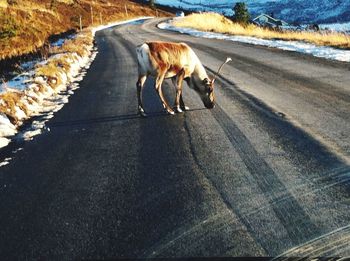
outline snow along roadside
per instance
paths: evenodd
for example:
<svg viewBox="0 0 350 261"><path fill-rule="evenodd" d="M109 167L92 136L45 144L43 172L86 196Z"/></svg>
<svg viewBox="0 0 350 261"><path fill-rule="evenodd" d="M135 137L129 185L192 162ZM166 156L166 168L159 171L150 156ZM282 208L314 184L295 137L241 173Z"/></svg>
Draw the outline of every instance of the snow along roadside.
<svg viewBox="0 0 350 261"><path fill-rule="evenodd" d="M86 74L88 69L98 53L93 46L93 39L96 32L107 28L132 22L151 18L153 17L140 17L125 21L112 23L102 26L91 28L77 34L74 39L69 40L56 50L54 55L53 55L43 62L36 65L34 70L26 73L26 75L30 75L20 88L15 89L8 87L4 92L0 93L0 148L7 146L14 137L26 140L31 140L36 135L40 134L45 128L45 123L54 116L54 113L61 109L68 102L69 98L79 86L79 83ZM26 121L34 116L40 116L38 120L34 120L28 128L20 133L18 133L18 128ZM4 162L0 162L0 167L8 164L10 158L7 158Z"/></svg>
<svg viewBox="0 0 350 261"><path fill-rule="evenodd" d="M166 30L174 31L195 36L197 37L210 38L232 41L265 46L276 48L289 51L293 51L312 55L317 57L346 62L350 62L350 50L343 50L331 47L322 46L318 46L313 44L297 41L270 40L262 39L254 37L242 36L236 36L218 33L200 31L195 29L187 28L176 27L172 25L171 21L158 24L158 28Z"/></svg>

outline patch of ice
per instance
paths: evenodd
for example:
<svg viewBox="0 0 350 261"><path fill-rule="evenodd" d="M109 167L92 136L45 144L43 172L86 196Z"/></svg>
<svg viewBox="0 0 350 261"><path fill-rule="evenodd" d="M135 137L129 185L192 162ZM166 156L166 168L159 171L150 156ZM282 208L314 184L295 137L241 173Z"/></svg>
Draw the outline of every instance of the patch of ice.
<svg viewBox="0 0 350 261"><path fill-rule="evenodd" d="M21 119L25 119L27 117L24 111L20 109L20 108L16 106L15 108L14 106L15 112L15 114L16 118Z"/></svg>
<svg viewBox="0 0 350 261"><path fill-rule="evenodd" d="M23 150L23 148L18 148L13 151L12 152L13 154L17 154L16 153Z"/></svg>
<svg viewBox="0 0 350 261"><path fill-rule="evenodd" d="M33 75L33 71L28 71L30 72L23 73L19 75L15 76L15 77L8 81L4 81L0 83L0 93L9 90L7 89L23 90L25 89L27 85L31 80Z"/></svg>
<svg viewBox="0 0 350 261"><path fill-rule="evenodd" d="M24 139L22 140L28 141L33 140L33 137L42 133L42 130L40 129L36 129L34 130L29 130L22 133L21 134L20 138Z"/></svg>
<svg viewBox="0 0 350 261"><path fill-rule="evenodd" d="M12 159L13 158L6 158L4 161L0 162L0 167L8 165Z"/></svg>
<svg viewBox="0 0 350 261"><path fill-rule="evenodd" d="M40 61L38 60L31 60L33 61L29 61L21 63L20 66L21 69L27 71L34 69L35 65Z"/></svg>
<svg viewBox="0 0 350 261"><path fill-rule="evenodd" d="M0 114L0 137L9 137L15 135L17 132L16 128L10 121L7 117L7 116L1 113ZM6 142L4 139L3 144Z"/></svg>
<svg viewBox="0 0 350 261"><path fill-rule="evenodd" d="M189 28L184 28L176 27L168 23L160 23L158 26L160 29L169 30L204 38L209 38L240 42L256 45L266 46L280 49L285 50L298 52L312 55L316 57L324 58L332 60L344 61L345 62L350 62L350 50L343 50L331 47L322 46L318 46L313 44L303 42L295 41L271 40L262 39L253 37L243 36L236 36L221 34L222 33L205 32Z"/></svg>
<svg viewBox="0 0 350 261"><path fill-rule="evenodd" d="M11 140L7 138L4 137L0 137L0 148L7 146L9 144Z"/></svg>
<svg viewBox="0 0 350 261"><path fill-rule="evenodd" d="M61 47L64 43L66 39L60 39L55 42L51 43L51 46L54 47Z"/></svg>
<svg viewBox="0 0 350 261"><path fill-rule="evenodd" d="M147 17L141 17L124 21L120 22L116 22L105 25L102 25L94 28L93 27L92 32L94 36L96 32L102 30L116 26L126 24L140 20L144 20L154 18L149 16Z"/></svg>
<svg viewBox="0 0 350 261"><path fill-rule="evenodd" d="M49 112L48 114L43 117L43 118L48 120L49 119L53 118L54 116L53 112Z"/></svg>
<svg viewBox="0 0 350 261"><path fill-rule="evenodd" d="M78 36L76 34L73 34L69 35L64 38L59 39L56 41L51 43L50 45L53 47L60 47L66 42L64 41L74 39Z"/></svg>
<svg viewBox="0 0 350 261"><path fill-rule="evenodd" d="M319 25L320 29L324 30L328 30L342 32L350 32L350 22L346 22L348 23L337 23L325 24L321 24Z"/></svg>

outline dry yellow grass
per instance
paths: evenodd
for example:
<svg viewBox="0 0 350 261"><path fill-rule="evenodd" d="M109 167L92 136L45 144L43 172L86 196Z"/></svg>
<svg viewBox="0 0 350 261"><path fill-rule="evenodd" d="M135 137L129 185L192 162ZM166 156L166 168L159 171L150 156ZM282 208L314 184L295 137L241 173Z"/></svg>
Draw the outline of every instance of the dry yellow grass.
<svg viewBox="0 0 350 261"><path fill-rule="evenodd" d="M40 81L35 83L38 87L37 93L44 93L48 91L47 88L55 89L62 84L61 80L62 75L70 71L75 54L81 56L88 55L88 47L93 45L93 37L91 31L85 30L78 34L76 38L66 41L62 46L51 49L49 55L54 55L43 64L41 63L36 66L35 71L35 77L41 76L45 78L48 85L44 84ZM29 117L30 113L26 105L22 102L23 98L27 98L25 91L20 91L9 89L5 92L0 94L0 113L7 115L11 122L18 125L21 121L17 117L17 112L18 108L24 112ZM35 97L31 97L28 100L29 103L34 102L38 102Z"/></svg>
<svg viewBox="0 0 350 261"><path fill-rule="evenodd" d="M72 40L65 41L65 44L61 47L63 48L58 48L59 51L62 51L70 53L77 53L81 56L83 56L86 52L88 50L84 49L87 48L85 47L91 45L93 41L93 38L91 32L87 31L83 31L85 32L79 34L78 37ZM53 51L52 49L52 53L55 53L54 49Z"/></svg>
<svg viewBox="0 0 350 261"><path fill-rule="evenodd" d="M221 15L216 13L203 13L201 14L192 14L187 16L182 19L177 19L173 21L173 25L180 27L185 27L197 29L202 31L224 33L234 35L251 36L266 39L275 39L288 40L303 41L322 46L330 46L347 49L350 48L350 36L346 34L333 32L325 33L326 32L288 31L282 31L259 27L252 24L245 26L235 23Z"/></svg>
<svg viewBox="0 0 350 261"><path fill-rule="evenodd" d="M77 1L69 0L56 0L54 6L51 6L52 0L19 0L13 1L11 5L6 1L0 0L0 60L9 58L38 51L43 48L48 39L51 35L78 29L79 25L79 16L82 15L82 22L84 27L95 26L100 24L129 19L140 16L154 16L157 14L163 16L170 14L160 11L154 10L145 5L141 5L127 0L120 0L116 1L110 0L81 0ZM70 71L73 57L82 56L86 56L89 52L88 48L93 45L93 37L90 29L85 29L74 39L66 41L62 47L44 49L51 55L60 54L51 58L44 64L39 64L35 69L35 76L45 76L47 85L40 81L34 83L38 88L34 92L41 93L50 93L61 84L61 74ZM25 118L30 116L27 106L23 103L23 99L27 99L29 103L34 102L36 98L26 96L26 91L16 91L10 89L0 94L0 113L7 115L11 122L20 125L22 119L17 118L19 109L25 113ZM94 20L91 24L91 6L94 13ZM127 7L128 13L125 13L125 6Z"/></svg>
<svg viewBox="0 0 350 261"><path fill-rule="evenodd" d="M150 8L146 5L140 5L128 0L120 0L116 1L112 0L81 0L77 1L69 0L16 0L9 4L5 0L0 0L0 62L1 60L35 52L41 49L47 41L50 36L66 32L70 30L78 30L79 26L79 17L82 16L82 24L84 28L93 25L98 25L102 22L103 24L114 21L119 21L139 16L168 16L169 14L159 10L157 11ZM91 20L91 7L93 11L93 24ZM125 12L125 6L127 7L128 13Z"/></svg>
<svg viewBox="0 0 350 261"><path fill-rule="evenodd" d="M7 91L9 92L1 93L0 96L0 100L2 101L0 104L0 112L5 114L10 120L13 124L17 124L18 120L16 116L16 108L19 108L27 114L28 113L28 109L26 105L21 102L21 100L24 96L24 92L14 91Z"/></svg>
<svg viewBox="0 0 350 261"><path fill-rule="evenodd" d="M61 84L60 77L60 75L58 74L62 73L62 67L61 69L58 65L60 64L58 62L54 60L49 62L43 66L41 66L36 69L36 75L39 76L44 76L48 79L47 82L54 90L55 88L55 87Z"/></svg>
<svg viewBox="0 0 350 261"><path fill-rule="evenodd" d="M7 0L0 0L0 8L6 8L8 5Z"/></svg>
<svg viewBox="0 0 350 261"><path fill-rule="evenodd" d="M74 0L58 0L56 1L61 2L67 4L73 4L74 2Z"/></svg>
<svg viewBox="0 0 350 261"><path fill-rule="evenodd" d="M93 45L93 38L92 34L89 30L85 30L77 35L77 37L73 39L65 41L65 42L61 47L57 47L50 50L50 55L61 54L52 58L45 64L41 64L36 68L35 72L36 76L44 76L48 78L48 84L54 89L61 84L60 79L61 78L59 74L70 71L71 66L71 62L74 58L73 57L74 52L81 57L88 55L88 47Z"/></svg>

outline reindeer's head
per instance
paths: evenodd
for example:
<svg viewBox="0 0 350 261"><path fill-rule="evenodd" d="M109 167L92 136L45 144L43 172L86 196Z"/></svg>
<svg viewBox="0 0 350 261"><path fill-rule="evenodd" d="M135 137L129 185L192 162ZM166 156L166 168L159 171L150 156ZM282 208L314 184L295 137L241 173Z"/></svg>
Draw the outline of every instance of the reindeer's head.
<svg viewBox="0 0 350 261"><path fill-rule="evenodd" d="M209 109L213 108L215 105L214 86L214 81L211 79L206 78L200 83L201 87L197 88L196 89L200 96L202 101L203 101L204 106Z"/></svg>
<svg viewBox="0 0 350 261"><path fill-rule="evenodd" d="M214 77L213 79L206 78L201 81L197 82L198 81L193 80L194 89L200 96L203 103L206 108L210 109L214 108L215 104L214 85L215 81L221 70L224 65L232 60L231 58L227 58L225 62L219 67L218 71Z"/></svg>

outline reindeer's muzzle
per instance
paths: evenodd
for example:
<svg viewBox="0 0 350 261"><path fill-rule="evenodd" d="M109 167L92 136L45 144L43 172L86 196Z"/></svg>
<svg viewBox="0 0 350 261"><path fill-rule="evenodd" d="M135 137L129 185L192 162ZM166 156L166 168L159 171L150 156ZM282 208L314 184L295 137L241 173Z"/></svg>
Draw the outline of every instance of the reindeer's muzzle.
<svg viewBox="0 0 350 261"><path fill-rule="evenodd" d="M211 109L215 107L215 100L213 90L210 90L207 94L203 100L204 106L209 109Z"/></svg>
<svg viewBox="0 0 350 261"><path fill-rule="evenodd" d="M204 105L207 109L211 109L215 107L215 103L214 100L209 99L207 98L208 99L203 99L203 103Z"/></svg>
<svg viewBox="0 0 350 261"><path fill-rule="evenodd" d="M213 103L207 103L209 104L204 104L207 109L211 109L215 107L215 104Z"/></svg>

